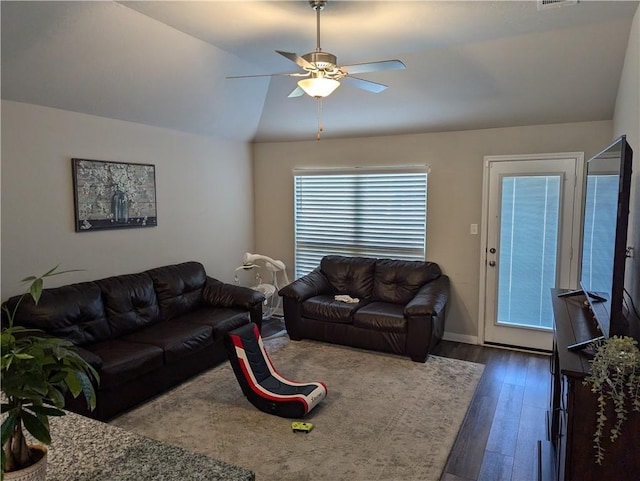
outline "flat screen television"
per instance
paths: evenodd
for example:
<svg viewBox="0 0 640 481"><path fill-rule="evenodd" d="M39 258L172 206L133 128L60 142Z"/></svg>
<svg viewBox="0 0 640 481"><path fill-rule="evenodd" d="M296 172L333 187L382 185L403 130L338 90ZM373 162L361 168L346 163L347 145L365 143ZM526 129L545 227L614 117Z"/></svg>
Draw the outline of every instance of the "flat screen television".
<svg viewBox="0 0 640 481"><path fill-rule="evenodd" d="M615 335L625 335L629 334L628 311L626 307L624 281L627 256L627 242L632 166L632 150L623 135L601 152L588 160L583 209L583 218L580 292L586 295L600 332L598 337L605 338ZM573 350L583 348L590 344L591 339L568 347Z"/></svg>

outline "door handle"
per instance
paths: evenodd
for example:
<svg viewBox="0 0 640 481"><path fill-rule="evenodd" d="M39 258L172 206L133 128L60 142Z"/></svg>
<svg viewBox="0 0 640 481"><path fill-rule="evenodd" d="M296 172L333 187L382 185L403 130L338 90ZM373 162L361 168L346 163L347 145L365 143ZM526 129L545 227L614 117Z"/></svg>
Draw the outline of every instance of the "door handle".
<svg viewBox="0 0 640 481"><path fill-rule="evenodd" d="M492 260L488 262L489 266L494 267L496 264L496 262Z"/></svg>

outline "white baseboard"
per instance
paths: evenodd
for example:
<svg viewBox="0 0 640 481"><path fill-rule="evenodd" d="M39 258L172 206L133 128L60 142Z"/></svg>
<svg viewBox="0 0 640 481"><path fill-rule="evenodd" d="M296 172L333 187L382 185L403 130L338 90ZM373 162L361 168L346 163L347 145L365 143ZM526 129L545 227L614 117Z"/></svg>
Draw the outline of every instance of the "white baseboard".
<svg viewBox="0 0 640 481"><path fill-rule="evenodd" d="M467 335L455 333L447 332L445 331L443 335L443 340L463 343L475 345L479 344L478 336Z"/></svg>

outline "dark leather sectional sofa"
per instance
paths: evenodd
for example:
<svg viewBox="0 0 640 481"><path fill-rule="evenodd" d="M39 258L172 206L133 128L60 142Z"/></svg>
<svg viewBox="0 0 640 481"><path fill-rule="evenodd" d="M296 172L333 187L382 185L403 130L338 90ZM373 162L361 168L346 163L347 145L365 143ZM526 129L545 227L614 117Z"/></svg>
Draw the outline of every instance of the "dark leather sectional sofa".
<svg viewBox="0 0 640 481"><path fill-rule="evenodd" d="M379 351L394 353L409 357L415 362L425 362L430 351L442 337L444 329L445 308L449 294L449 279L435 263L429 262L337 256L332 255L323 257L318 268L281 289L279 293L283 298L285 324L290 338L294 340L305 338ZM357 303L342 302L335 299L335 295L346 295L359 299Z"/></svg>
<svg viewBox="0 0 640 481"><path fill-rule="evenodd" d="M37 307L28 296L21 302L14 324L41 329L48 334L70 340L78 347L80 354L96 368L100 376L96 410L89 413L82 398L67 400L67 409L101 420L105 420L178 383L225 360L227 355L222 339L227 332L252 321L261 327L263 294L251 289L222 282L207 276L202 264L194 261L152 269L141 273L118 276L44 290ZM15 296L7 302L10 308L17 301Z"/></svg>

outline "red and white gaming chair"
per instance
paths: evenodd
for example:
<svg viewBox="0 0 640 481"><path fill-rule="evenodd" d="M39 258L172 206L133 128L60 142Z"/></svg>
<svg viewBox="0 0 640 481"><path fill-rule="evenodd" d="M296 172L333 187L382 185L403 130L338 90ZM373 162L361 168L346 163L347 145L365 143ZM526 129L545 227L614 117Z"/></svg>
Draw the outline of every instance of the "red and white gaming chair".
<svg viewBox="0 0 640 481"><path fill-rule="evenodd" d="M228 333L225 337L224 342L230 362L244 394L253 405L264 412L288 418L302 418L307 414L327 396L327 386L321 382L302 383L289 380L283 377L275 370L265 349L258 328L255 324L250 323Z"/></svg>

